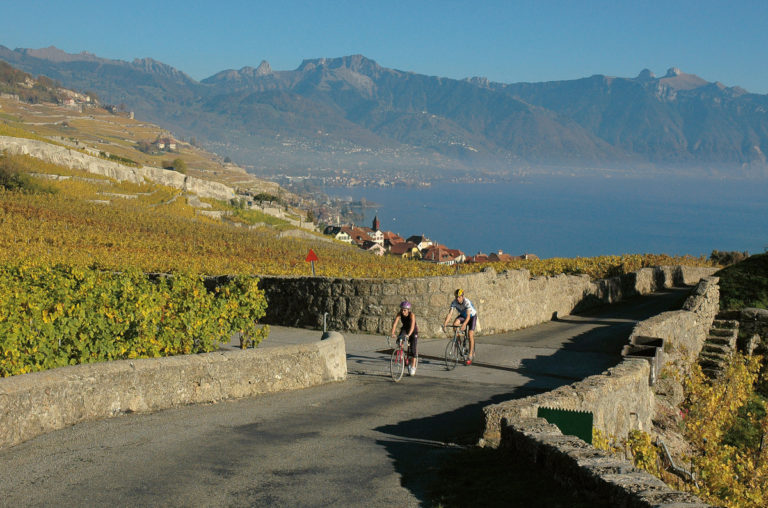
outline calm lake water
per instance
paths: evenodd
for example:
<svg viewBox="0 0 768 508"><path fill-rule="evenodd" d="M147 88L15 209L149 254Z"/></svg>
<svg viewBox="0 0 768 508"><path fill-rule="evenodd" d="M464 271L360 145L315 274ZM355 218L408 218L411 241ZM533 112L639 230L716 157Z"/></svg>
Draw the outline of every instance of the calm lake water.
<svg viewBox="0 0 768 508"><path fill-rule="evenodd" d="M362 197L380 206L366 210L366 225L370 226L373 216L378 214L382 229L396 232L405 237L420 234L471 255L481 251L487 254L498 250L515 255L532 252L543 258L610 255L632 253L709 255L712 250L762 252L768 247L768 180L752 181L697 180L682 178L647 179L536 177L524 181L495 184L435 184L427 188L324 188L327 195L358 200Z"/></svg>

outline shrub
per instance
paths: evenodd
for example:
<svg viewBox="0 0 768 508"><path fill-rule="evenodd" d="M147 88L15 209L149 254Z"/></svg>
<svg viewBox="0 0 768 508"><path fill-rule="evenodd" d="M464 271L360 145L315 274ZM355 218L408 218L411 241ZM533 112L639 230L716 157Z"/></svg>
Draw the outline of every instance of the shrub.
<svg viewBox="0 0 768 508"><path fill-rule="evenodd" d="M182 174L186 174L187 166L185 162L181 158L177 158L172 161L163 161L162 166L165 169L174 170Z"/></svg>
<svg viewBox="0 0 768 508"><path fill-rule="evenodd" d="M764 399L757 394L753 394L745 404L738 409L736 419L724 434L723 443L734 447L739 450L755 452L759 451L763 434L761 423L765 420L766 414L766 407Z"/></svg>
<svg viewBox="0 0 768 508"><path fill-rule="evenodd" d="M53 193L57 192L54 188L47 186L41 185L33 181L25 171L26 169L21 159L17 157L0 154L0 188L11 191L19 191L35 193L40 192Z"/></svg>
<svg viewBox="0 0 768 508"><path fill-rule="evenodd" d="M746 251L742 252L734 251L723 251L713 250L709 258L714 263L723 266L728 266L743 261L749 257L749 253Z"/></svg>

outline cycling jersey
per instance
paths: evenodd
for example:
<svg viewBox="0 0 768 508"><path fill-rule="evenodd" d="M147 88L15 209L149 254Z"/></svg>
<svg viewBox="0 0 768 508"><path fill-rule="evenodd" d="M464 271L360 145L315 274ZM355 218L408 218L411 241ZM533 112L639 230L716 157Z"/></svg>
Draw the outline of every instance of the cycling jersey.
<svg viewBox="0 0 768 508"><path fill-rule="evenodd" d="M462 317L467 317L468 314L471 318L478 314L471 302L468 298L464 297L464 301L461 305L456 299L451 304L451 308L456 309Z"/></svg>
<svg viewBox="0 0 768 508"><path fill-rule="evenodd" d="M407 316L402 314L402 310L399 315L402 323L401 334L405 334L407 335L410 329L412 322L415 318L410 311ZM414 325L413 335L418 335L418 324Z"/></svg>

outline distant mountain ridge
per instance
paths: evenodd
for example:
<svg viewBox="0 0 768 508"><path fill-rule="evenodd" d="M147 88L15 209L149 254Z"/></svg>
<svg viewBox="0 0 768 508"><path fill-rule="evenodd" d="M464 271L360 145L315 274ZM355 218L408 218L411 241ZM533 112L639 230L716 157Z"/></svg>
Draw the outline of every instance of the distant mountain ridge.
<svg viewBox="0 0 768 508"><path fill-rule="evenodd" d="M768 95L752 94L738 87L727 87L672 68L660 79L646 69L633 79L598 75L582 79L537 83L494 83L480 77L457 80L388 69L361 55L304 60L296 70L276 71L267 63L222 71L198 82L177 69L147 57L130 62L102 59L86 52L71 55L52 47L39 50L0 48L0 58L26 72L48 76L70 88L95 91L105 102L124 103L140 117L162 124L183 136L193 136L215 150L262 171L290 171L340 168L439 171L527 171L539 168L578 171L582 168L628 168L640 171L692 171L710 174L768 176Z"/></svg>

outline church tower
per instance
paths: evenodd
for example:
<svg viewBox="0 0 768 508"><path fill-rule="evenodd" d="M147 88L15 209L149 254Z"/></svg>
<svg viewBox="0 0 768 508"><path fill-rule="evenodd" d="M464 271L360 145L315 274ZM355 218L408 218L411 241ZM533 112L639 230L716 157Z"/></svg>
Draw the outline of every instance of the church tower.
<svg viewBox="0 0 768 508"><path fill-rule="evenodd" d="M376 215L373 220L373 222L372 227L373 231L379 231L380 227L380 223L377 215Z"/></svg>

